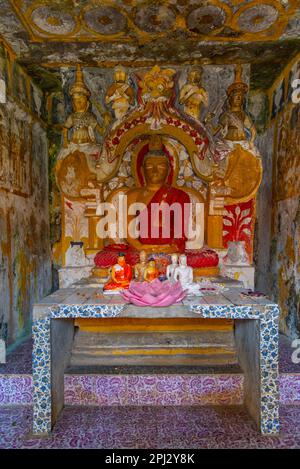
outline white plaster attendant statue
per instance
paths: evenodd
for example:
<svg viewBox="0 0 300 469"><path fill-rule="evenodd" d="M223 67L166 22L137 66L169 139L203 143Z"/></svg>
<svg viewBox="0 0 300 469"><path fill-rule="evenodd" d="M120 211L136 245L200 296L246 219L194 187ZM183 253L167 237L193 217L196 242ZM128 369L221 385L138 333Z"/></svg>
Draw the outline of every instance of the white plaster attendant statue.
<svg viewBox="0 0 300 469"><path fill-rule="evenodd" d="M183 253L179 258L179 266L176 267L173 276L175 281L180 281L183 290L187 290L188 295L200 295L201 293L199 289L199 285L193 282L193 268L187 265L187 256Z"/></svg>
<svg viewBox="0 0 300 469"><path fill-rule="evenodd" d="M172 254L171 259L171 264L168 265L166 271L166 275L168 280L170 280L174 279L174 272L176 268L177 266L178 268L178 255L176 254Z"/></svg>

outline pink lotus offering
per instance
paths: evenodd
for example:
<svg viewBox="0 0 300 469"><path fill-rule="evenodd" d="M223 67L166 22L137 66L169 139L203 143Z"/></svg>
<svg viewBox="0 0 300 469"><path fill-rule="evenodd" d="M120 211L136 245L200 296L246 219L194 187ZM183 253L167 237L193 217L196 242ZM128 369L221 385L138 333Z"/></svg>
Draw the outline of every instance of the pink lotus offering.
<svg viewBox="0 0 300 469"><path fill-rule="evenodd" d="M160 307L169 306L173 304L178 303L186 296L186 292L182 288L180 281L172 282L168 280L162 282L158 279L156 279L151 282L138 282L132 281L130 284L129 289L120 293L125 300L137 306L156 306Z"/></svg>

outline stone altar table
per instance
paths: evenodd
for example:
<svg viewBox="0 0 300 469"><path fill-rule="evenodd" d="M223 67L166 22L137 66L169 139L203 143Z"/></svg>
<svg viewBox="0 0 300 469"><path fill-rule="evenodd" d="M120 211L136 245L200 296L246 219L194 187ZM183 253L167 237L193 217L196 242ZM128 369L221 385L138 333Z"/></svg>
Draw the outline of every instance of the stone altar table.
<svg viewBox="0 0 300 469"><path fill-rule="evenodd" d="M264 298L245 297L241 288L230 288L218 294L206 294L201 297L188 297L180 304L162 308L137 307L125 303L120 295L108 296L102 295L98 284L88 285L79 284L68 288L61 289L46 297L33 308L33 337L34 341L33 358L33 434L49 434L64 405L63 375L70 355L74 333L74 318L98 318L104 322L107 317L140 318L193 318L197 317L234 319L235 323L235 337L239 361L245 376L245 403L262 434L275 434L279 432L278 347L278 323L279 309L277 305Z"/></svg>

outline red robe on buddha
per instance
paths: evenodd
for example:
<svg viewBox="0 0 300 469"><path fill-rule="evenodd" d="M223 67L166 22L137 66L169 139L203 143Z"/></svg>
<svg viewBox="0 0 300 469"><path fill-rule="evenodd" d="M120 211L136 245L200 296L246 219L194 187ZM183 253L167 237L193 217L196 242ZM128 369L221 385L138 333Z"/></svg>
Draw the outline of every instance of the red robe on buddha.
<svg viewBox="0 0 300 469"><path fill-rule="evenodd" d="M103 288L105 290L117 290L127 288L129 288L129 285L132 278L132 271L131 266L124 262L123 264L118 263L113 266L115 279L116 280L112 279L105 284Z"/></svg>
<svg viewBox="0 0 300 469"><path fill-rule="evenodd" d="M166 245L175 244L180 252L184 252L187 238L190 209L190 198L188 194L180 189L171 186L163 185L154 195L148 204L146 209L139 215L140 223L140 242L145 245L149 244ZM165 210L171 215L167 217ZM170 207L174 204L175 211ZM170 210L165 207L169 206ZM164 209L162 206L166 204Z"/></svg>

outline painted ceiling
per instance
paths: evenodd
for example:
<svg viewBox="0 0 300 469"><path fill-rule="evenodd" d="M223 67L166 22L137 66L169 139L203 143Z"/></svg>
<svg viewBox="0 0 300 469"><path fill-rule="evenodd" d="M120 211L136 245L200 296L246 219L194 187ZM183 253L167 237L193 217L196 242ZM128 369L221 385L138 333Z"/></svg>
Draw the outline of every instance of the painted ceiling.
<svg viewBox="0 0 300 469"><path fill-rule="evenodd" d="M61 0L44 1L38 0L9 0L17 15L28 32L31 40L44 42L49 40L76 41L116 41L123 40L131 42L137 39L143 41L152 40L158 37L165 37L172 31L185 31L188 36L196 40L203 39L215 41L222 40L232 41L259 40L271 40L280 37L284 32L289 22L293 18L298 2L294 0L286 0L250 1L242 2L233 0L229 1L212 0L208 2L191 1L187 0L150 1L129 0L107 1Z"/></svg>
<svg viewBox="0 0 300 469"><path fill-rule="evenodd" d="M79 0L0 0L0 34L11 46L17 55L20 62L35 72L41 68L53 70L63 66L73 66L78 62L91 66L102 66L109 67L119 62L124 64L140 66L156 63L220 63L245 62L253 64L253 69L258 81L270 80L277 71L300 50L300 0L294 0L209 0L205 1L187 0L144 1L138 0L93 1Z"/></svg>

